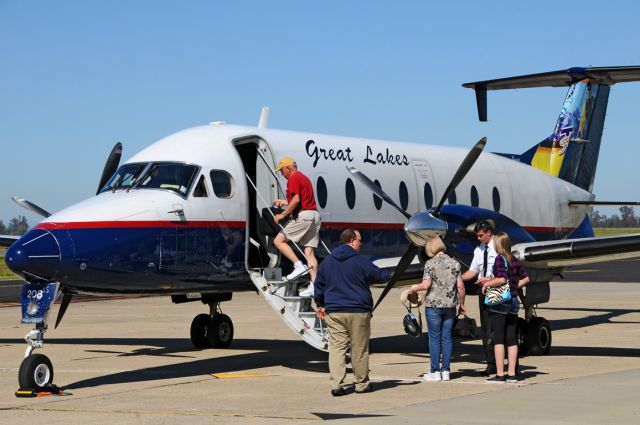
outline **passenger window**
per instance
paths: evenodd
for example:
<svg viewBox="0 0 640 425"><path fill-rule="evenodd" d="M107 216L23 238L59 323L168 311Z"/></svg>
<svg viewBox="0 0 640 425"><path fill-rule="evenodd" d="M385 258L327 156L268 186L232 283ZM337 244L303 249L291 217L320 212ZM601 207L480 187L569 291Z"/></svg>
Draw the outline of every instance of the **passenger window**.
<svg viewBox="0 0 640 425"><path fill-rule="evenodd" d="M205 181L204 175L201 175L199 179L197 184L194 189L193 194L194 197L208 197Z"/></svg>
<svg viewBox="0 0 640 425"><path fill-rule="evenodd" d="M428 209L433 207L433 193L429 183L425 183L424 188L424 199L426 208Z"/></svg>
<svg viewBox="0 0 640 425"><path fill-rule="evenodd" d="M379 196L374 193L373 196L374 205L377 210L380 210L382 206L383 201ZM381 187L381 183L377 180L375 180L374 182L380 189Z"/></svg>
<svg viewBox="0 0 640 425"><path fill-rule="evenodd" d="M346 182L345 193L346 191L346 198L347 204L350 209L353 209L355 205L356 199L356 194L355 187L353 182L349 177Z"/></svg>
<svg viewBox="0 0 640 425"><path fill-rule="evenodd" d="M328 194L327 191L327 187L323 177L319 176L317 180L316 187L316 192L318 201L320 208L324 209L327 203Z"/></svg>
<svg viewBox="0 0 640 425"><path fill-rule="evenodd" d="M500 210L501 204L500 195L498 190L497 187L494 187L492 193L494 211L499 212Z"/></svg>
<svg viewBox="0 0 640 425"><path fill-rule="evenodd" d="M221 170L211 170L210 175L211 181L214 193L218 198L229 198L233 197L234 183L233 179L230 174L225 171Z"/></svg>
<svg viewBox="0 0 640 425"><path fill-rule="evenodd" d="M452 204L456 204L457 200L457 198L455 190L453 190L449 195L447 199L448 199L448 203L451 205Z"/></svg>
<svg viewBox="0 0 640 425"><path fill-rule="evenodd" d="M479 205L479 197L478 192L475 186L472 186L471 189L471 205L474 207L478 207Z"/></svg>
<svg viewBox="0 0 640 425"><path fill-rule="evenodd" d="M402 209L406 211L408 207L409 198L406 184L402 181L401 180L399 187L399 192L400 202Z"/></svg>

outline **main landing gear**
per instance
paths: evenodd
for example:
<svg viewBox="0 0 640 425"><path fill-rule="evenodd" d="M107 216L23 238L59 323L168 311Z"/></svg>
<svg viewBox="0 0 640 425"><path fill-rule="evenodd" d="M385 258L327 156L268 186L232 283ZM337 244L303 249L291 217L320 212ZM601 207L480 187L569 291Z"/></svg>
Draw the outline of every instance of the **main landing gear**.
<svg viewBox="0 0 640 425"><path fill-rule="evenodd" d="M210 313L197 315L192 321L190 329L190 334L191 340L194 346L199 349L214 348L225 348L229 347L233 340L234 330L233 324L230 317L222 313L220 306L221 302L231 300L232 294L228 293L225 294L202 294L202 302L209 305ZM174 302L179 302L174 298Z"/></svg>
<svg viewBox="0 0 640 425"><path fill-rule="evenodd" d="M533 355L547 355L551 349L552 339L552 332L551 327L548 321L541 317L537 317L533 307L527 307L525 310L525 318L518 318L518 324L517 331L518 349L519 355L523 356L528 354Z"/></svg>

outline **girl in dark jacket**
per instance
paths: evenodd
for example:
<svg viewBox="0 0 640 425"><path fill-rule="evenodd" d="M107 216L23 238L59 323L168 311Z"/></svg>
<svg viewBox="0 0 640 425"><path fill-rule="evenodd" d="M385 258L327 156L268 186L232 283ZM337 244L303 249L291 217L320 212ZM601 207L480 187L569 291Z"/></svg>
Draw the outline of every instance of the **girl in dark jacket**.
<svg viewBox="0 0 640 425"><path fill-rule="evenodd" d="M516 366L518 355L516 332L519 307L518 290L529 282L529 277L519 260L513 257L511 253L511 243L508 235L502 231L495 234L493 239L495 248L498 255L495 260L493 272L493 278L484 283L482 290L484 294L489 287L498 287L509 281L511 300L505 303L489 307L489 318L497 369L497 375L487 380L492 383L517 382L516 371ZM504 371L505 344L507 348L508 360L508 373L505 378Z"/></svg>

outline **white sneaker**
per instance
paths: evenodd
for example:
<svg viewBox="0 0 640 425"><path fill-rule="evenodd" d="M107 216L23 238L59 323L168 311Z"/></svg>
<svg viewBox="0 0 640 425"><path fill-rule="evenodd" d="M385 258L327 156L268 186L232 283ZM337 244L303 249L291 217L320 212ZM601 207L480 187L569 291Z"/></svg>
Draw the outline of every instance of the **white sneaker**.
<svg viewBox="0 0 640 425"><path fill-rule="evenodd" d="M308 273L308 269L303 265L299 266L294 267L294 270L290 274L286 276L286 279L290 281L295 279Z"/></svg>
<svg viewBox="0 0 640 425"><path fill-rule="evenodd" d="M313 283L310 283L308 287L306 289L302 290L299 292L299 296L304 297L313 297L314 295L314 288Z"/></svg>
<svg viewBox="0 0 640 425"><path fill-rule="evenodd" d="M450 381L450 371L442 371L441 373L441 377L442 381Z"/></svg>
<svg viewBox="0 0 640 425"><path fill-rule="evenodd" d="M435 371L437 372L430 372L423 374L423 378L425 381L432 382L437 382L442 380L441 372Z"/></svg>

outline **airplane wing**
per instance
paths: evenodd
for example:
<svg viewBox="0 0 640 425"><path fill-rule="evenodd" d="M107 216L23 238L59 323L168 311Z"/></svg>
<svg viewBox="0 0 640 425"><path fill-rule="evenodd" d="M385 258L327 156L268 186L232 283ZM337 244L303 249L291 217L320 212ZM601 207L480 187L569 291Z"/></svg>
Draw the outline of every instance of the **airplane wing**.
<svg viewBox="0 0 640 425"><path fill-rule="evenodd" d="M640 257L640 234L629 234L627 235L558 240L552 241L521 243L512 247L512 251L517 258L524 262L525 266L536 268L547 268L564 267L605 261Z"/></svg>
<svg viewBox="0 0 640 425"><path fill-rule="evenodd" d="M417 255L402 274L400 278L401 281L413 280L410 284L417 283L415 280L420 279L423 274L423 267ZM380 258L372 262L373 264L382 269L387 271L394 272L396 267L402 257L386 257L384 258ZM396 286L403 286L402 283Z"/></svg>
<svg viewBox="0 0 640 425"><path fill-rule="evenodd" d="M11 246L14 242L18 240L20 236L4 235L0 235L0 247L7 247Z"/></svg>

